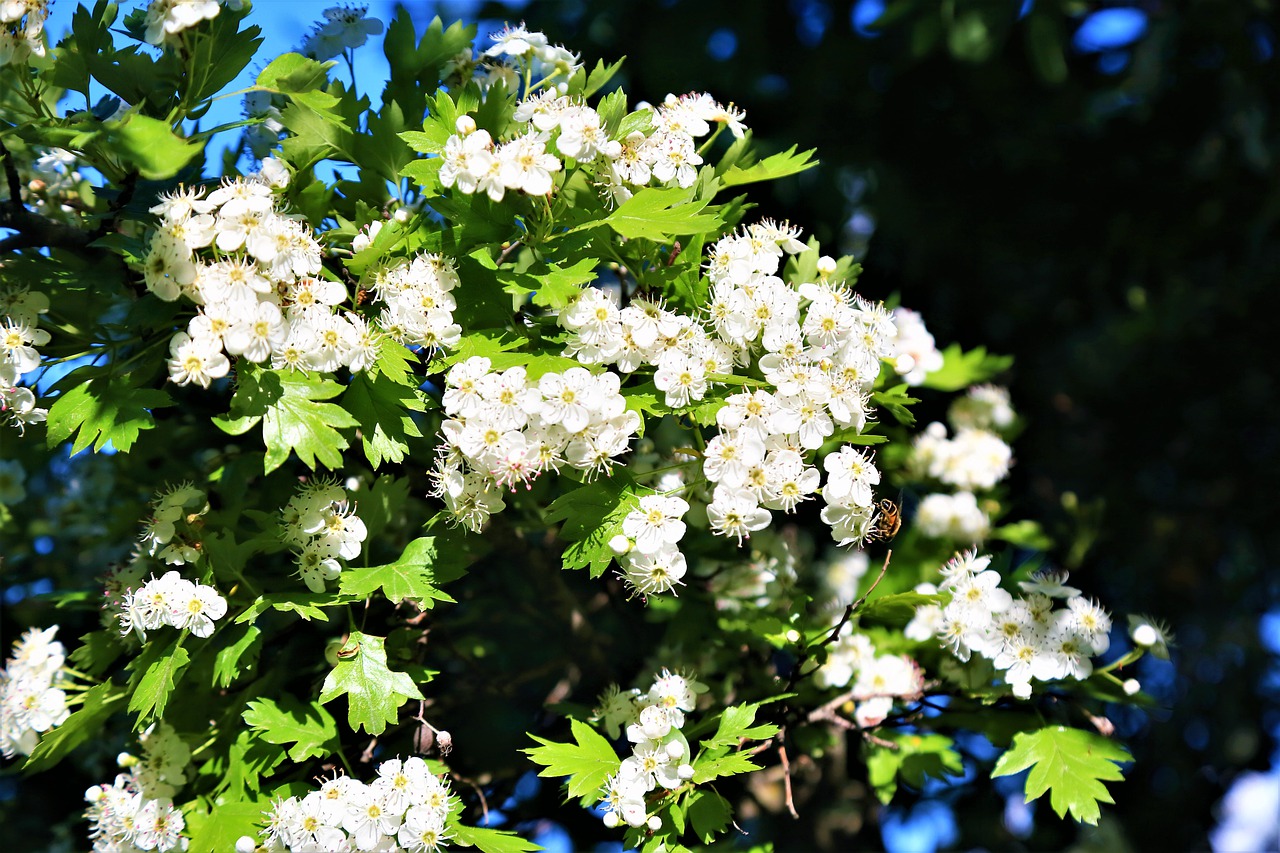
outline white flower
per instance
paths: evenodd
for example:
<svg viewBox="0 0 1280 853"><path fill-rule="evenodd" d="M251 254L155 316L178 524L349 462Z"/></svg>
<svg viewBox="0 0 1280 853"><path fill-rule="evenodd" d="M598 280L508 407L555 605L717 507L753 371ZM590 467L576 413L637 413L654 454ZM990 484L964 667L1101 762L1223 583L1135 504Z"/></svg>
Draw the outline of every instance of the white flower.
<svg viewBox="0 0 1280 853"><path fill-rule="evenodd" d="M518 137L499 147L496 155L501 164L500 175L502 184L509 189L518 189L530 195L545 195L551 192L553 187L552 174L561 170L562 164L554 155L547 153L545 147L546 137L543 133L533 132Z"/></svg>
<svg viewBox="0 0 1280 853"><path fill-rule="evenodd" d="M216 17L221 9L217 0L152 0L146 11L144 23L145 31L145 40L151 45L159 45L202 21Z"/></svg>
<svg viewBox="0 0 1280 853"><path fill-rule="evenodd" d="M689 504L677 496L648 495L640 498L637 509L631 511L623 520L623 533L635 542L637 550L643 554L656 554L666 546L674 546L684 536L686 525L681 519L689 509Z"/></svg>
<svg viewBox="0 0 1280 853"><path fill-rule="evenodd" d="M168 363L170 380L182 386L194 382L206 388L215 379L225 376L230 368L230 364L217 343L209 339L193 339L185 333L179 332L173 337L170 347L171 357Z"/></svg>

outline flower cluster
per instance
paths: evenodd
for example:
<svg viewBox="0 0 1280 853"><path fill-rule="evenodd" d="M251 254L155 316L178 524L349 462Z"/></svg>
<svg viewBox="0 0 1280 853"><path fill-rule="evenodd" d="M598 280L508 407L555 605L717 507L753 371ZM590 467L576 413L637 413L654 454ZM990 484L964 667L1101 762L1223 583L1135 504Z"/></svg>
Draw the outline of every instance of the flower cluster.
<svg viewBox="0 0 1280 853"><path fill-rule="evenodd" d="M202 21L214 19L220 12L219 0L151 0L144 17L145 41L150 44L158 46L167 42L171 43L177 41L183 31L198 24ZM240 0L236 0L237 8Z"/></svg>
<svg viewBox="0 0 1280 853"><path fill-rule="evenodd" d="M912 464L924 476L964 491L977 491L990 489L1007 476L1012 462L1012 449L995 433L982 428L962 427L949 439L944 424L933 422L914 441Z"/></svg>
<svg viewBox="0 0 1280 853"><path fill-rule="evenodd" d="M446 822L457 801L450 792L447 782L433 774L424 759L417 757L385 760L377 767L377 777L370 785L340 773L301 798L293 797L277 800L268 814L268 823L262 834L266 850L306 851L327 850L398 850L420 853L438 850L449 837ZM253 840L242 838L236 849L255 850Z"/></svg>
<svg viewBox="0 0 1280 853"><path fill-rule="evenodd" d="M544 33L529 30L522 24L515 26L508 26L498 33L491 34L491 40L495 43L484 51L484 58L496 64L507 65L506 69L490 68L486 73L490 79L510 79L514 69L528 65L531 76L543 81L554 77L571 75L580 65L580 57L561 45L552 45Z"/></svg>
<svg viewBox="0 0 1280 853"><path fill-rule="evenodd" d="M449 368L443 402L447 418L440 429L444 440L433 475L437 497L442 497L455 520L472 530L480 530L490 514L505 508L501 489L529 482L544 471L566 464L591 476L609 470L618 456L626 452L641 423L638 413L627 409L616 373L593 374L576 366L562 373L545 373L533 384L523 366L492 372L490 359L474 356Z"/></svg>
<svg viewBox="0 0 1280 853"><path fill-rule="evenodd" d="M972 543L985 539L990 530L990 519L972 492L959 492L954 494L944 493L935 493L924 496L918 504L913 524L925 537L950 539L957 542Z"/></svg>
<svg viewBox="0 0 1280 853"><path fill-rule="evenodd" d="M382 33L384 26L380 20L367 17L368 5L344 5L329 8L323 11L324 20L316 25L305 39L299 53L322 62L327 61L365 44L369 36Z"/></svg>
<svg viewBox="0 0 1280 853"><path fill-rule="evenodd" d="M641 497L636 508L623 519L623 532L610 543L620 562L622 576L639 594L658 594L673 590L682 580L687 571L686 559L677 546L687 529L682 519L691 506L679 497L656 494Z"/></svg>
<svg viewBox="0 0 1280 853"><path fill-rule="evenodd" d="M862 727L876 726L888 716L896 699L920 696L923 688L923 678L918 665L910 658L903 655L877 654L874 644L867 635L855 632L847 622L837 639L829 648L827 660L816 672L815 679L820 686L831 688L849 688L848 699L856 703L853 715L855 722Z"/></svg>
<svg viewBox="0 0 1280 853"><path fill-rule="evenodd" d="M909 460L909 472L914 478L931 481L956 490L952 493L932 493L921 499L914 522L923 535L933 538L944 538L963 543L975 543L985 538L990 529L990 520L974 493L992 489L1007 476L1013 460L1011 448L998 431L1011 429L1016 418L1005 389L979 385L951 406L948 414L956 433L949 438L946 426L937 422L931 423L915 438Z"/></svg>
<svg viewBox="0 0 1280 853"><path fill-rule="evenodd" d="M452 319L456 303L451 293L460 284L453 261L440 255L423 253L411 259L399 259L378 270L373 279L373 295L385 306L379 318L379 325L390 337L407 346L417 346L432 350L453 349L461 338L461 327ZM369 238L376 236L376 231L371 228ZM353 240L353 250L358 244Z"/></svg>
<svg viewBox="0 0 1280 853"><path fill-rule="evenodd" d="M943 567L939 590L951 597L946 605L923 605L905 631L908 637L922 642L936 635L957 658L966 662L974 652L992 661L1019 698L1030 697L1032 679L1043 682L1087 678L1092 672L1092 657L1108 650L1111 618L1100 605L1082 596L1079 590L1066 585L1067 572L1042 571L1019 585L1027 595L1019 599L999 587L1000 575L989 567L992 558L970 551L956 556ZM917 590L929 593L936 591L927 585ZM1054 609L1057 600L1064 600L1065 606Z"/></svg>
<svg viewBox="0 0 1280 853"><path fill-rule="evenodd" d="M149 796L138 777L131 772L117 774L112 784L101 784L87 789L85 799L89 804L84 817L89 821L94 853L139 853L151 851L187 850L190 840L182 835L186 819L168 796Z"/></svg>
<svg viewBox="0 0 1280 853"><path fill-rule="evenodd" d="M342 561L357 558L367 535L366 526L356 514L356 507L350 503L346 491L334 481L322 478L303 484L281 512L280 534L284 543L295 550L300 577L312 592L323 592L327 581L336 579L341 573Z"/></svg>
<svg viewBox="0 0 1280 853"><path fill-rule="evenodd" d="M186 820L171 800L186 781L186 770L191 758L190 749L170 725L161 723L152 725L139 738L143 753L141 757L125 752L119 755L117 761L124 772L116 776L112 784L101 784L87 789L85 798L89 805L85 812L95 853L136 853L140 851L186 850L189 842L182 834Z"/></svg>
<svg viewBox="0 0 1280 853"><path fill-rule="evenodd" d="M377 335L360 316L349 312L340 316L336 309L349 298L346 287L337 282L315 277L321 270L321 248L303 219L277 211L270 176L230 180L207 195L203 188L179 189L151 209L161 220L151 239L142 270L148 289L166 302L185 296L200 305L200 311L170 343L169 379L181 385L194 382L204 387L230 371L228 355L296 370L334 371L343 365L356 372L368 366L377 356Z"/></svg>
<svg viewBox="0 0 1280 853"><path fill-rule="evenodd" d="M152 503L151 515L144 525L144 531L141 537L141 548L148 554L170 565L183 565L196 562L200 556L199 526L201 517L209 510L206 493L188 483L171 488L160 494Z"/></svg>
<svg viewBox="0 0 1280 853"><path fill-rule="evenodd" d="M47 409L36 407L34 393L28 388L18 386L21 376L38 368L41 362L40 353L34 348L49 343L50 333L37 327L38 317L49 310L49 298L40 292L30 292L25 286L10 286L0 290L0 417L22 431L28 424L44 421L47 416Z"/></svg>
<svg viewBox="0 0 1280 853"><path fill-rule="evenodd" d="M646 795L658 787L673 790L693 777L690 747L687 739L681 731L686 721L685 714L694 711L697 695L707 688L691 678L672 673L664 668L646 693L636 689L621 691L614 685L601 696L595 716L615 739L624 729L633 753L622 761L618 771L608 779L602 789L603 820L607 827L616 827L625 824L634 827L649 825L656 830L661 824L660 819L647 815Z"/></svg>
<svg viewBox="0 0 1280 853"><path fill-rule="evenodd" d="M648 365L655 368L654 381L669 407L680 408L704 398L714 375L731 372L734 365L754 360L769 385L730 396L716 415L719 432L706 446L704 473L715 489L707 511L712 531L741 540L770 524L772 508L789 512L819 488L820 472L805 459L839 429L861 430L867 422L869 394L883 359L895 359L893 320L882 307L867 302L826 277L837 269L833 260L822 258L818 280L793 287L776 275L785 254L805 251L796 229L767 222L752 225L717 242L711 249L707 273L711 286L707 326L654 300L637 299L621 310L601 291L590 288L560 316L560 324L570 332L565 352L588 364L611 364L626 374ZM871 486L879 482L879 472L867 456L848 449L826 460L829 479L823 516L842 545L864 539L873 516Z"/></svg>
<svg viewBox="0 0 1280 853"><path fill-rule="evenodd" d="M712 124L721 123L739 137L744 134L743 113L720 104L707 94L669 95L662 105L652 109L648 130L633 130L623 139L614 139L597 111L580 100L566 96L554 85L534 94L528 92L515 111L515 121L526 125L526 131L505 142L495 141L486 130L476 130L475 121L468 116L458 118L457 132L448 139L441 156L440 183L467 194L482 192L499 202L509 189L542 196L553 189L552 175L564 168L561 158L592 165L598 180L615 203L627 200L635 189L656 182L661 185L691 187L703 162L694 141L710 133ZM549 45L545 36L516 26L494 35L496 44L486 51L485 58L506 57L534 64L533 72L549 76L573 71L578 57L562 48ZM493 78L496 69L486 72Z"/></svg>
<svg viewBox="0 0 1280 853"><path fill-rule="evenodd" d="M123 636L135 631L142 641L146 642L146 633L167 626L189 630L195 637L206 638L212 634L215 622L227 613L227 601L211 586L184 578L176 571L169 571L158 579L153 576L139 587L124 594L121 611L117 616Z"/></svg>
<svg viewBox="0 0 1280 853"><path fill-rule="evenodd" d="M948 420L956 430L973 429L1004 433L1014 426L1017 416L1012 406L1009 391L1005 388L987 384L970 387L964 396L956 398L949 407Z"/></svg>
<svg viewBox="0 0 1280 853"><path fill-rule="evenodd" d="M64 649L61 643L53 639L59 629L56 625L44 630L29 629L15 644L12 653L0 675L0 750L7 759L19 754L29 755L37 745L40 736L64 722L69 715L65 686L65 675L62 669L65 659Z"/></svg>
<svg viewBox="0 0 1280 853"><path fill-rule="evenodd" d="M191 750L169 723L158 723L151 726L138 737L144 753L140 757L126 752L120 754L117 759L119 766L131 773L138 788L149 798L172 798L187 780L186 771L191 759Z"/></svg>
<svg viewBox="0 0 1280 853"><path fill-rule="evenodd" d="M0 4L0 67L23 62L31 55L45 57L43 30L48 15L50 0L3 0Z"/></svg>
<svg viewBox="0 0 1280 853"><path fill-rule="evenodd" d="M893 318L896 329L896 347L899 355L894 363L895 371L900 374L909 385L916 386L923 384L928 374L938 370L943 366L943 357L936 347L934 337L928 332L920 313L900 307L893 310Z"/></svg>

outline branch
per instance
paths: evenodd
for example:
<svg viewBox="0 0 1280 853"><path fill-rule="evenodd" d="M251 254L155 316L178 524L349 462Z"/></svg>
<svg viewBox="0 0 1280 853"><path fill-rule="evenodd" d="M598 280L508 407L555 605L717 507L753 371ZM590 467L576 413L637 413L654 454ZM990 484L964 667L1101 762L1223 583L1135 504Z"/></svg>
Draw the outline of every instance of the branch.
<svg viewBox="0 0 1280 853"><path fill-rule="evenodd" d="M11 205L15 212L22 211L23 207L21 199L21 182L14 159L4 144L0 140L0 156L4 161L4 169L8 187Z"/></svg>

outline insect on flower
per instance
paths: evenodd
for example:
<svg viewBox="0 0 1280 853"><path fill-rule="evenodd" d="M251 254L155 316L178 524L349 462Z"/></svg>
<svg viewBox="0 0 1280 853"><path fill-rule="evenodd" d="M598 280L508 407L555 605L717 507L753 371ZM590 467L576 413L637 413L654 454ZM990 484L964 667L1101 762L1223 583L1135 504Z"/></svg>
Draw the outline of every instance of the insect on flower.
<svg viewBox="0 0 1280 853"><path fill-rule="evenodd" d="M878 513L873 523L872 529L867 538L867 542L876 541L888 542L893 539L899 531L901 526L901 506L893 500L885 498L877 503Z"/></svg>

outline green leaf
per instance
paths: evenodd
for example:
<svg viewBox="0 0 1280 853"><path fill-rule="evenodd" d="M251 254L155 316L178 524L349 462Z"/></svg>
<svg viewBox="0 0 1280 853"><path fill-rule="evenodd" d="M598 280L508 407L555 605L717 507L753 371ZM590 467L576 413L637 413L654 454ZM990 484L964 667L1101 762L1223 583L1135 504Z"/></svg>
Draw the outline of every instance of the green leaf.
<svg viewBox="0 0 1280 853"><path fill-rule="evenodd" d="M691 793L686 801L686 813L694 831L704 844L709 844L729 825L732 813L732 809L728 801L714 791L706 790L696 790Z"/></svg>
<svg viewBox="0 0 1280 853"><path fill-rule="evenodd" d="M729 747L736 748L743 739L760 740L772 737L779 731L778 726L771 724L753 725L757 711L764 703L760 702L727 707L721 714L716 732L712 737L703 741L701 745L705 749L713 749L717 747Z"/></svg>
<svg viewBox="0 0 1280 853"><path fill-rule="evenodd" d="M327 703L345 694L348 701L348 722L353 729L359 728L373 735L381 734L389 723L398 722L398 709L407 700L424 698L409 674L388 669L384 638L352 631L342 652L338 663L325 679L320 696L320 703Z"/></svg>
<svg viewBox="0 0 1280 853"><path fill-rule="evenodd" d="M1013 775L1030 768L1026 784L1026 801L1030 802L1049 791L1051 806L1060 818L1068 812L1079 822L1097 825L1101 814L1098 804L1115 802L1103 782L1121 780L1123 775L1118 764L1133 760L1125 748L1095 733L1059 725L1015 735L1012 748L1001 756L992 772L993 777Z"/></svg>
<svg viewBox="0 0 1280 853"><path fill-rule="evenodd" d="M620 768L621 760L609 742L586 723L576 720L570 720L575 743L559 743L529 735L542 746L522 750L535 763L545 768L538 773L540 777L569 777L568 791L569 797L581 797L584 801L596 797L607 779Z"/></svg>
<svg viewBox="0 0 1280 853"><path fill-rule="evenodd" d="M700 756L694 763L694 774L692 778L693 784L701 784L722 777L760 770L760 765L754 764L747 752L732 752L725 755L714 757L709 756L705 757Z"/></svg>
<svg viewBox="0 0 1280 853"><path fill-rule="evenodd" d="M322 63L297 53L286 53L276 58L264 68L257 78L257 86L280 94L290 94L307 92L326 86L328 82L327 71L337 63L333 61Z"/></svg>
<svg viewBox="0 0 1280 853"><path fill-rule="evenodd" d="M539 285L532 298L533 304L558 310L565 308L583 292L583 285L596 279L595 270L599 262L593 258L583 258L568 267L550 266L545 273L535 269L529 272L539 280Z"/></svg>
<svg viewBox="0 0 1280 853"><path fill-rule="evenodd" d="M618 469L613 475L582 486L556 499L544 511L543 519L548 525L563 522L558 537L570 543L562 555L563 567L567 569L590 568L591 577L598 577L607 569L615 556L608 543L611 539L622 532L622 521L638 504L640 496L652 492L646 487L639 486L624 472Z"/></svg>
<svg viewBox="0 0 1280 853"><path fill-rule="evenodd" d="M867 760L868 778L880 801L887 805L896 792L899 778L918 790L924 786L926 777L941 779L948 775L964 775L962 758L953 750L954 743L951 738L938 734L908 734L884 731L879 737L894 744L896 748L878 745L869 746Z"/></svg>
<svg viewBox="0 0 1280 853"><path fill-rule="evenodd" d="M915 617L916 607L940 603L940 595L908 592L881 595L862 603L858 611L859 618L873 621L905 624Z"/></svg>
<svg viewBox="0 0 1280 853"><path fill-rule="evenodd" d="M169 178L181 171L191 160L203 152L203 146L175 134L169 124L161 120L135 114L109 129L107 136L112 149L135 167L142 176L150 180L161 180Z"/></svg>
<svg viewBox="0 0 1280 853"><path fill-rule="evenodd" d="M264 821L264 814L270 807L270 801L238 801L215 804L211 813L191 838L188 853L222 853L235 849L237 840L244 835L257 836Z"/></svg>
<svg viewBox="0 0 1280 853"><path fill-rule="evenodd" d="M574 231L606 225L621 236L628 238L645 238L661 242L672 236L700 234L716 230L721 225L718 217L700 212L707 206L707 200L691 201L691 190L676 188L642 188L602 220L593 221L577 227Z"/></svg>
<svg viewBox="0 0 1280 853"><path fill-rule="evenodd" d="M249 702L241 717L245 723L259 733L260 737L269 743L279 745L291 745L287 753L292 761L299 762L312 758L323 758L339 751L338 730L333 717L316 702L305 704L294 697L286 695L278 701L267 698Z"/></svg>
<svg viewBox="0 0 1280 853"><path fill-rule="evenodd" d="M1026 519L997 527L990 532L988 538L1007 542L1020 547L1036 550L1045 551L1053 547L1053 541L1043 530L1038 522L1030 519Z"/></svg>
<svg viewBox="0 0 1280 853"><path fill-rule="evenodd" d="M409 450L408 439L422 437L422 433L410 415L411 411L425 412L426 406L416 389L403 385L384 375L371 376L363 372L355 375L342 398L342 403L361 425L360 435L362 446L372 468L376 470L385 462L399 463L403 461Z"/></svg>
<svg viewBox="0 0 1280 853"><path fill-rule="evenodd" d="M909 427L915 423L915 415L906 407L919 402L919 398L910 397L905 390L909 387L904 383L882 391L874 392L871 396L872 405L884 408L890 412L898 422Z"/></svg>
<svg viewBox="0 0 1280 853"><path fill-rule="evenodd" d="M469 826L459 823L451 827L450 844L465 847L475 847L484 853L525 853L545 849L538 845L514 833L501 831L494 829Z"/></svg>
<svg viewBox="0 0 1280 853"><path fill-rule="evenodd" d="M249 729L241 730L230 748L225 771L220 774L221 781L217 790L224 790L239 799L250 799L249 794L258 794L261 789L261 777L268 775L286 759L286 751L266 742Z"/></svg>
<svg viewBox="0 0 1280 853"><path fill-rule="evenodd" d="M389 337L383 337L379 344L379 353L372 371L402 385L417 386L422 380L414 374L412 365L419 362L418 356L401 344Z"/></svg>
<svg viewBox="0 0 1280 853"><path fill-rule="evenodd" d="M341 574L340 585L342 593L365 598L379 589L393 603L411 599L429 610L435 600L450 602L455 600L435 587L432 568L436 557L435 537L421 537L410 542L402 554L394 563L366 568L347 569Z"/></svg>
<svg viewBox="0 0 1280 853"><path fill-rule="evenodd" d="M141 432L156 426L150 410L173 405L171 398L163 391L132 385L129 376L97 375L87 379L91 371L77 370L63 381L77 383L58 396L49 410L47 439L50 449L78 432L72 447L72 454L78 453L91 445L96 453L109 442L117 452L129 452Z"/></svg>
<svg viewBox="0 0 1280 853"><path fill-rule="evenodd" d="M942 367L926 375L923 386L929 388L945 391L957 391L974 384L986 381L1012 366L1013 358L1009 356L990 355L983 346L964 353L958 344L952 344L943 351L944 363Z"/></svg>
<svg viewBox="0 0 1280 853"><path fill-rule="evenodd" d="M91 676L97 677L102 675L124 650L118 631L99 630L87 633L80 638L80 644L68 655L68 659L80 670Z"/></svg>
<svg viewBox="0 0 1280 853"><path fill-rule="evenodd" d="M37 772L50 768L81 745L96 737L125 694L117 685L107 682L92 687L83 694L83 703L63 723L52 730L43 734L39 742L23 766L25 772Z"/></svg>
<svg viewBox="0 0 1280 853"><path fill-rule="evenodd" d="M337 429L358 426L359 422L340 405L324 402L343 393L343 385L319 375L310 375L288 370L268 370L246 366L239 371L238 386L227 417L213 419L215 423L228 434L241 435L261 420L266 451L264 461L265 472L269 473L283 464L293 450L309 468L316 469L317 462L331 469L342 467L342 451L349 446L348 441Z"/></svg>
<svg viewBox="0 0 1280 853"><path fill-rule="evenodd" d="M817 150L812 149L797 154L795 145L785 151L771 156L749 167L745 168L735 165L719 176L721 189L754 182L773 180L802 172L818 165L818 161L811 159Z"/></svg>
<svg viewBox="0 0 1280 853"><path fill-rule="evenodd" d="M328 593L300 593L275 593L259 596L254 603L235 619L235 624L251 623L259 615L270 608L280 612L295 612L304 620L329 621L322 608L342 605L352 603L358 599L352 596L336 595Z"/></svg>
<svg viewBox="0 0 1280 853"><path fill-rule="evenodd" d="M408 500L410 485L408 479L382 475L376 480L369 491L357 496L358 511L361 518L365 523L368 539L373 540L387 527L394 515L403 512Z"/></svg>
<svg viewBox="0 0 1280 853"><path fill-rule="evenodd" d="M242 629L238 637L217 652L213 669L212 686L226 688L231 686L243 670L251 667L257 658L261 643L261 631L254 625L250 624ZM241 661L247 654L252 659L242 667Z"/></svg>
<svg viewBox="0 0 1280 853"><path fill-rule="evenodd" d="M146 722L154 718L161 718L173 691L190 661L190 656L187 650L180 645L175 645L171 651L154 651L165 647L153 641L145 647L144 654L135 661L142 674L135 687L127 709L138 714L134 726L135 730L142 728ZM140 667L145 663L145 671Z"/></svg>

